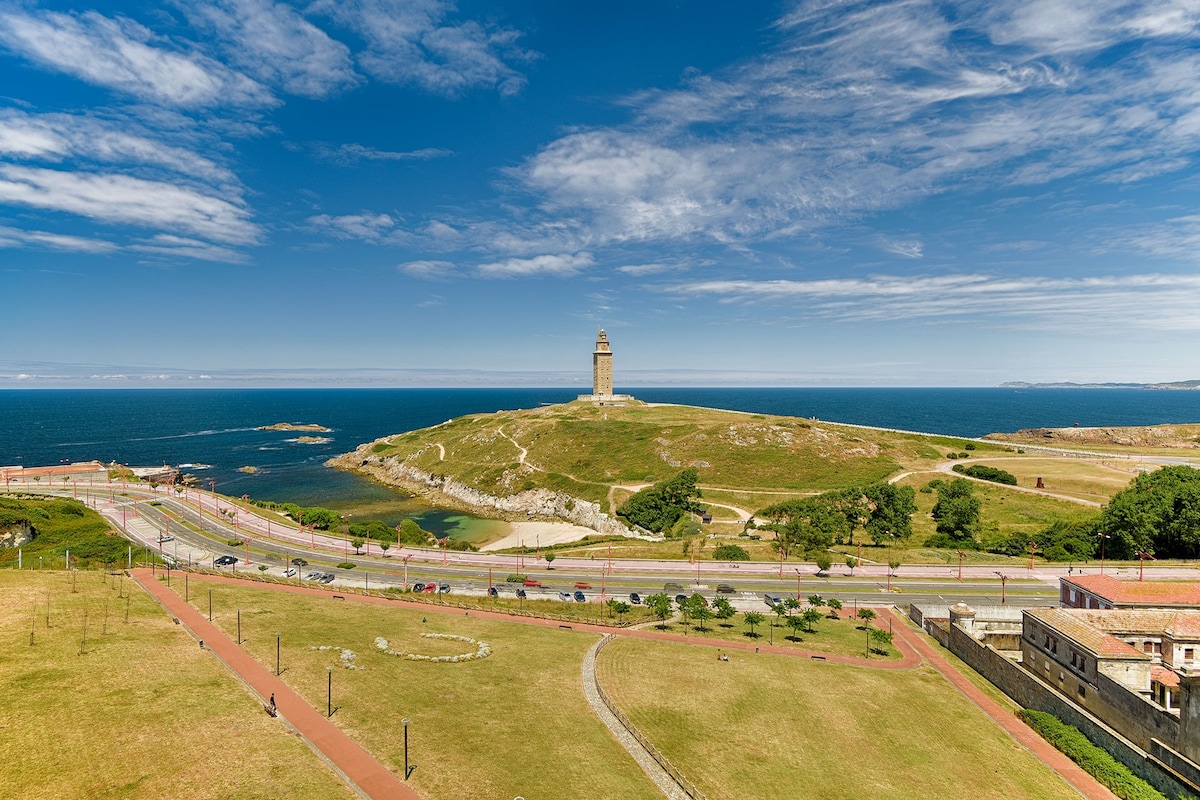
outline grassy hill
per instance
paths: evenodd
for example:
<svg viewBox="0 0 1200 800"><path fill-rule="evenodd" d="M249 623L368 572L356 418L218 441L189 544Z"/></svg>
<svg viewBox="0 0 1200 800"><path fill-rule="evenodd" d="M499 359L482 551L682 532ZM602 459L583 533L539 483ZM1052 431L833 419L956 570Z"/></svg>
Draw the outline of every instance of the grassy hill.
<svg viewBox="0 0 1200 800"><path fill-rule="evenodd" d="M692 407L653 405L634 402L622 407L578 402L533 409L466 416L435 426L381 439L333 461L334 466L364 471L385 480L382 468L401 464L434 475L447 476L489 496L508 497L530 489L548 489L598 504L608 514L636 487L670 478L686 467L696 467L706 497L739 496L740 503L755 508L786 497L884 480L908 469L928 469L949 450L965 447L964 441L884 432L791 417L761 415Z"/></svg>

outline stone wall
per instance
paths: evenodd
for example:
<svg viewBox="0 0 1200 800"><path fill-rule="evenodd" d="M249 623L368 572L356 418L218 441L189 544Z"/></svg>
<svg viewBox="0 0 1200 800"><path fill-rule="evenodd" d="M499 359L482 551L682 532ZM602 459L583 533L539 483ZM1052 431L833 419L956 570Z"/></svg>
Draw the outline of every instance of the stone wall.
<svg viewBox="0 0 1200 800"><path fill-rule="evenodd" d="M1137 775L1171 798L1200 794L1200 787L1192 785L1181 777L1178 770L1168 771L1135 743L1099 720L1079 705L1056 692L993 648L981 644L959 628L952 627L948 636L948 649L999 688L1023 708L1050 713L1078 729L1094 743L1103 748ZM1131 710L1140 715L1146 710L1132 705Z"/></svg>

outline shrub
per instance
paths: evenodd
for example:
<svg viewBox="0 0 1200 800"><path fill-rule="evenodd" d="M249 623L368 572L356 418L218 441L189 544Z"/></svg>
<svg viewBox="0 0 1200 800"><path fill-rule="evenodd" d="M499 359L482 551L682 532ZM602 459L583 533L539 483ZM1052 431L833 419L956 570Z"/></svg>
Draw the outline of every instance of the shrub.
<svg viewBox="0 0 1200 800"><path fill-rule="evenodd" d="M726 561L749 561L750 557L747 551L739 545L727 544L715 548L712 554L713 560Z"/></svg>
<svg viewBox="0 0 1200 800"><path fill-rule="evenodd" d="M1016 477L1004 470L980 464L970 465L971 466L955 465L952 471L979 479L1013 486L1017 485Z"/></svg>
<svg viewBox="0 0 1200 800"><path fill-rule="evenodd" d="M1083 733L1048 713L1022 709L1017 715L1047 741L1123 800L1167 800L1163 795L1116 760L1106 751L1090 742Z"/></svg>
<svg viewBox="0 0 1200 800"><path fill-rule="evenodd" d="M968 451L972 451L976 449L976 444L969 442L964 444L964 449Z"/></svg>
<svg viewBox="0 0 1200 800"><path fill-rule="evenodd" d="M516 574L509 574L506 578L506 582L513 583L522 583L527 579L528 575Z"/></svg>
<svg viewBox="0 0 1200 800"><path fill-rule="evenodd" d="M348 562L344 562L336 565L338 569L353 569L356 565L352 563Z"/></svg>
<svg viewBox="0 0 1200 800"><path fill-rule="evenodd" d="M239 539L227 540L227 546L232 547L240 547L244 545L244 541Z"/></svg>

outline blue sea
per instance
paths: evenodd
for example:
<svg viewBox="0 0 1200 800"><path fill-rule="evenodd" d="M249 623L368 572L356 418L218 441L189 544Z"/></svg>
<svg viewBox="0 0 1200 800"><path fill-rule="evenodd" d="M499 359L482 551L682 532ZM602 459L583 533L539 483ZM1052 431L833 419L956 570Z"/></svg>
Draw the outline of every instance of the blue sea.
<svg viewBox="0 0 1200 800"><path fill-rule="evenodd" d="M577 389L537 389L96 390L0 390L0 465L38 466L92 459L135 466L197 464L207 467L185 468L206 484L211 478L220 493L346 509L388 521L412 515L430 530L470 538L475 520L432 509L398 492L365 479L322 466L328 458L380 437L435 424L461 415L531 407L574 400ZM1032 427L1115 426L1200 422L1200 391L1163 391L1130 389L890 388L810 389L640 388L624 390L648 402L669 402L971 437ZM293 440L306 433L256 430L278 422L316 423L333 429L325 443L305 444ZM252 476L237 470L245 465L259 468Z"/></svg>

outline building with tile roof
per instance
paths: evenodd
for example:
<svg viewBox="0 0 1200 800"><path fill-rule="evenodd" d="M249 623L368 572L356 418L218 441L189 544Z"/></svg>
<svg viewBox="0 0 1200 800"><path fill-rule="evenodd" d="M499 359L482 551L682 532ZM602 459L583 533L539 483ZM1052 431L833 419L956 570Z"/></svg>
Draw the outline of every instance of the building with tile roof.
<svg viewBox="0 0 1200 800"><path fill-rule="evenodd" d="M1060 606L1067 608L1115 609L1148 608L1200 608L1200 581L1143 581L1123 580L1110 575L1081 575L1060 579Z"/></svg>

